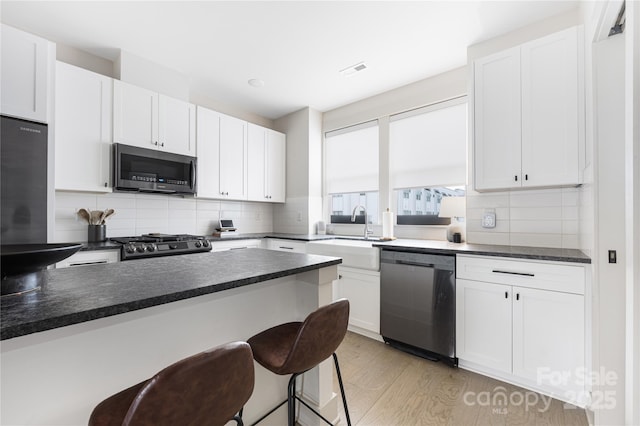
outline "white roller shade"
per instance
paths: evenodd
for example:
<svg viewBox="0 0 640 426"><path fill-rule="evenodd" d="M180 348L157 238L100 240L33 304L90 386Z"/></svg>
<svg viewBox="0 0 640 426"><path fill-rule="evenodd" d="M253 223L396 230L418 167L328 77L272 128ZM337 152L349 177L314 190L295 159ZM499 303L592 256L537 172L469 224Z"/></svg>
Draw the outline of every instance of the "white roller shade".
<svg viewBox="0 0 640 426"><path fill-rule="evenodd" d="M326 192L330 194L378 191L378 160L379 156L378 141L378 127L377 122L370 122L346 129L327 133L325 137L325 176Z"/></svg>
<svg viewBox="0 0 640 426"><path fill-rule="evenodd" d="M390 170L393 189L457 185L466 183L467 98L461 98L390 117Z"/></svg>

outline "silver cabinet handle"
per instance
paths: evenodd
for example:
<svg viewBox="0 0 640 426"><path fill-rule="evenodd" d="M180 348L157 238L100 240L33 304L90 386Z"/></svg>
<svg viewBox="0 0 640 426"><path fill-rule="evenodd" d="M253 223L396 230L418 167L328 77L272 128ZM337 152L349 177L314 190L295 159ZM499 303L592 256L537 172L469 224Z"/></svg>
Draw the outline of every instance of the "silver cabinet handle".
<svg viewBox="0 0 640 426"><path fill-rule="evenodd" d="M295 249L293 247L279 246L280 249L284 249L291 250Z"/></svg>

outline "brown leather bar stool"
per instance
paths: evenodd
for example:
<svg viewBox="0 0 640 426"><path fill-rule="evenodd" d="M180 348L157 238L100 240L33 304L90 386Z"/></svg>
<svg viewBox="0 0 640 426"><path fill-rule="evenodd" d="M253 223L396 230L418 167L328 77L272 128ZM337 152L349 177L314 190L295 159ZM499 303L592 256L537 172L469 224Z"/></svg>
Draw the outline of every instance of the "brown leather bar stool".
<svg viewBox="0 0 640 426"><path fill-rule="evenodd" d="M242 426L242 408L251 396L254 386L254 367L252 353L249 345L245 342L232 342L192 356L177 362L159 372L152 378L120 392L104 400L94 408L89 420L89 426L114 426L209 425L214 426L223 425L232 419Z"/></svg>
<svg viewBox="0 0 640 426"><path fill-rule="evenodd" d="M278 375L292 375L289 381L287 399L256 421L254 426L287 402L288 406L288 426L295 426L295 400L299 401L330 425L330 421L323 416L296 395L296 378L300 375L316 366L321 362L333 355L347 422L349 426L351 425L344 388L337 356L335 352L346 334L349 315L349 303L347 299L341 299L328 305L321 307L307 316L304 322L294 322L282 324L266 330L252 337L248 340L253 352L254 359L265 368Z"/></svg>

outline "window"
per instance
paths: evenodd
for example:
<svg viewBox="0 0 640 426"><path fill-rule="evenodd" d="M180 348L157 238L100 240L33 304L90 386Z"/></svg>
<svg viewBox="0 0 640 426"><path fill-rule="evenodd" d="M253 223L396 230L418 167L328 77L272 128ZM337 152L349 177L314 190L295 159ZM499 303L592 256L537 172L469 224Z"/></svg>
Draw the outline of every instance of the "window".
<svg viewBox="0 0 640 426"><path fill-rule="evenodd" d="M364 224L364 211L360 208L357 213L355 222L351 221L353 210L358 206L362 206L366 208L369 223L376 224L378 215L378 192L365 192L361 193L335 194L330 195L331 199L331 223L351 223Z"/></svg>
<svg viewBox="0 0 640 426"><path fill-rule="evenodd" d="M408 189L397 190L397 209L398 213L397 220L398 225L447 225L451 222L449 218L444 218L438 217L443 197L465 197L465 190L463 186L456 187L439 187ZM412 195L408 199L404 196L408 193Z"/></svg>
<svg viewBox="0 0 640 426"><path fill-rule="evenodd" d="M390 173L392 186L395 190L397 199L398 225L428 225L449 224L451 219L438 216L443 197L464 196L464 185L466 178L467 106L465 97L456 99L395 115L390 118Z"/></svg>
<svg viewBox="0 0 640 426"><path fill-rule="evenodd" d="M351 223L351 216L354 208L360 205L366 208L369 222L375 224L379 223L378 200L378 171L379 159L378 128L377 121L372 121L355 126L330 132L325 135L325 181L326 191L330 199L331 223ZM356 223L364 224L364 214L361 209L356 218Z"/></svg>
<svg viewBox="0 0 640 426"><path fill-rule="evenodd" d="M392 187L396 189L461 185L466 182L466 173L467 109L466 98L460 98L410 111L390 117L390 171Z"/></svg>

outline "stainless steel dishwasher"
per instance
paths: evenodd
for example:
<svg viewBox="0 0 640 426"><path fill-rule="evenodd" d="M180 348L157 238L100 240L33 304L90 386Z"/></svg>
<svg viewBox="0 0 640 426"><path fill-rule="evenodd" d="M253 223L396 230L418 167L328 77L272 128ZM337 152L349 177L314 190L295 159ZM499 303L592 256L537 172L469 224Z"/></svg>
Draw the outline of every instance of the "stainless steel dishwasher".
<svg viewBox="0 0 640 426"><path fill-rule="evenodd" d="M381 261L380 330L385 342L399 349L430 359L440 359L456 367L457 361L455 353L455 255L425 254L383 249L381 253Z"/></svg>

